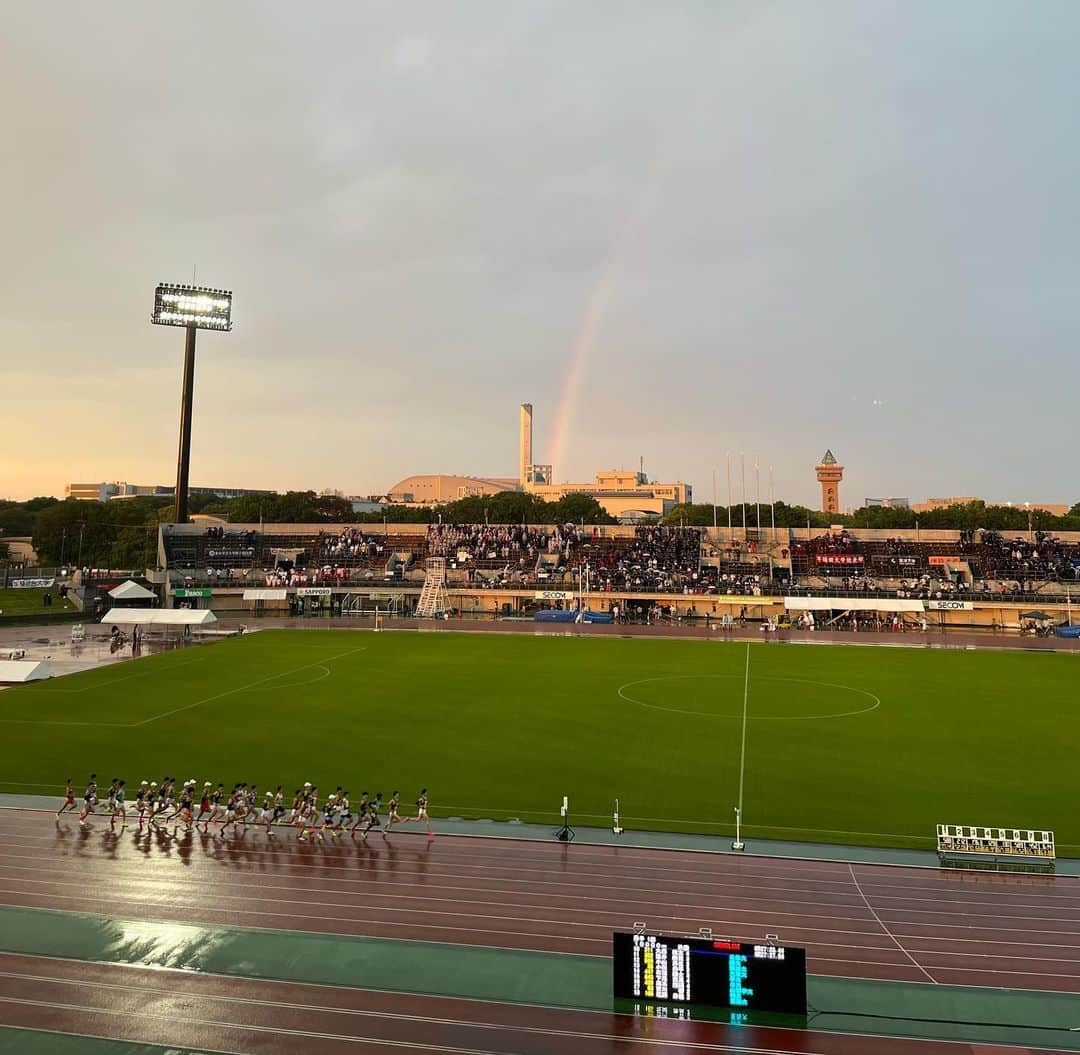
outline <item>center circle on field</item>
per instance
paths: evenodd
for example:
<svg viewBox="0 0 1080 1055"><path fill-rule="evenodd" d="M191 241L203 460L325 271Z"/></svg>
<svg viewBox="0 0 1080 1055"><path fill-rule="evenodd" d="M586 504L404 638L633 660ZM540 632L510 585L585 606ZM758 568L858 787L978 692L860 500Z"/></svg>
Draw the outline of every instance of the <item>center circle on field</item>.
<svg viewBox="0 0 1080 1055"><path fill-rule="evenodd" d="M870 691L842 684L808 679L762 675L756 677L751 685L748 721L797 721L820 720L853 717L869 713L881 707L881 699ZM810 714L754 714L753 684L761 682L787 683L793 685L813 686L839 694L835 710L828 709ZM742 718L742 689L730 697L732 713L724 713L686 708L651 702L638 697L646 693L640 689L637 696L631 692L636 687L659 683L714 680L743 681L744 673L716 673L710 674L665 675L636 680L620 686L616 694L625 701L650 710L713 719L725 720Z"/></svg>

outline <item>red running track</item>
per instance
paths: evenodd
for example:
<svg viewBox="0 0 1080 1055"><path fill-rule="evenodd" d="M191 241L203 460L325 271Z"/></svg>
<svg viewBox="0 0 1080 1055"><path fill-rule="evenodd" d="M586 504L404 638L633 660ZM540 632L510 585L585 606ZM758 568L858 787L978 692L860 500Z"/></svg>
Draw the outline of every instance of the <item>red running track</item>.
<svg viewBox="0 0 1080 1055"><path fill-rule="evenodd" d="M218 977L203 974L0 954L0 1021L9 1026L246 1055L340 1055L343 1051L377 1055L405 1050L468 1055L607 1055L639 1051L668 1051L680 1053L735 1052L744 1055L964 1055L977 1051L1028 1052L1027 1048L991 1048L954 1043L755 1027L731 1027L709 1023L371 991L361 989Z"/></svg>
<svg viewBox="0 0 1080 1055"><path fill-rule="evenodd" d="M806 946L811 973L895 980L1080 992L1080 881L1071 877L1000 875L610 847L440 836L430 842L419 834L370 835L368 842L297 843L289 829L272 839L253 831L227 842L201 835L178 843L164 836L108 838L101 820L90 834L42 812L2 810L0 814L0 903L197 924L235 925L468 944L608 956L612 931L644 919L652 929L683 934L710 925L717 934L751 940L773 932L788 944Z"/></svg>

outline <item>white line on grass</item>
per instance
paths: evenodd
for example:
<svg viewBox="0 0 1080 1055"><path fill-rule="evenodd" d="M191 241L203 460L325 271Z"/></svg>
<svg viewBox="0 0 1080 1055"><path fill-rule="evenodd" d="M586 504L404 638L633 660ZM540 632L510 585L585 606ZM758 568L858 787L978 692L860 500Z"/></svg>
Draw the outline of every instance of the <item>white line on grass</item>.
<svg viewBox="0 0 1080 1055"><path fill-rule="evenodd" d="M744 692L739 777L738 804L736 814L737 818L741 820L743 810L744 782L747 727L750 659L750 645L748 642L746 652L746 659L744 685Z"/></svg>
<svg viewBox="0 0 1080 1055"><path fill-rule="evenodd" d="M909 959L912 964L928 978L931 983L938 984L937 981L923 965L919 963L889 929L872 906L862 889L857 877L853 866L849 864L848 868L854 885L867 909L884 932L903 954Z"/></svg>
<svg viewBox="0 0 1080 1055"><path fill-rule="evenodd" d="M288 671L283 671L258 680L248 685L234 688L151 717L135 723L131 723L130 727L141 727L163 718L167 718L174 715L234 694L250 690L278 678L298 673L309 668L323 665L366 650L366 647L360 647L322 660L303 665Z"/></svg>
<svg viewBox="0 0 1080 1055"><path fill-rule="evenodd" d="M48 692L64 694L79 694L132 679L169 671L195 663L204 661L205 656L199 656L164 667L155 666L148 670L142 670L86 685L80 688L66 688L42 685L34 690L37 692ZM88 673L105 668L96 667L77 673Z"/></svg>
<svg viewBox="0 0 1080 1055"><path fill-rule="evenodd" d="M755 715L749 720L760 721L797 721L820 720L858 716L876 710L882 703L881 699L869 691L838 683L823 682L818 680L759 675L759 681L768 681L810 685L852 692L863 695L874 701L870 706L854 710L829 714L793 715ZM621 685L617 690L617 694L621 699L644 708L670 713L725 720L736 720L739 716L662 706L645 702L627 694L626 690L642 684L678 680L716 678L735 678L737 673L724 674L672 674L641 679Z"/></svg>

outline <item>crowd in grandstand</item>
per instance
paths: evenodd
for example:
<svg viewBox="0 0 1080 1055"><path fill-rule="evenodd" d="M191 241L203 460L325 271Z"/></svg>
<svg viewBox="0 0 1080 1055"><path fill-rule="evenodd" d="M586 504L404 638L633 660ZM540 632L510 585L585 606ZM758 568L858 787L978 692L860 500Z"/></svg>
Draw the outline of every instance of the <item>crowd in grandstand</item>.
<svg viewBox="0 0 1080 1055"><path fill-rule="evenodd" d="M580 537L579 528L572 524L551 528L521 525L483 524L431 524L428 529L426 542L428 555L448 557L465 561L495 561L534 562L540 554L557 555L567 560Z"/></svg>
<svg viewBox="0 0 1080 1055"><path fill-rule="evenodd" d="M700 530L696 528L654 526L637 528L631 540L612 540L592 546L588 554L582 553L579 560L589 563L594 586L607 590L643 590L653 592L682 592L683 588L696 586L701 579Z"/></svg>
<svg viewBox="0 0 1080 1055"><path fill-rule="evenodd" d="M339 535L323 535L320 540L320 551L323 559L349 559L353 560L383 556L384 548L383 540L378 536L367 534L355 528L344 529Z"/></svg>
<svg viewBox="0 0 1080 1055"><path fill-rule="evenodd" d="M352 571L346 567L326 565L320 568L308 569L286 568L280 567L265 575L265 586L270 587L299 587L329 585L348 582Z"/></svg>

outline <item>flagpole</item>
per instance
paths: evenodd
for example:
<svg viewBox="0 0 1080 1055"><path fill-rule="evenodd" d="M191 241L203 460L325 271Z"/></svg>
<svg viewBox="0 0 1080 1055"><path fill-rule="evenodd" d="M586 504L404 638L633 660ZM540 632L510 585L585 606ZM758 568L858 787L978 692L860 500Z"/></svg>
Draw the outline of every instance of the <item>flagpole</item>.
<svg viewBox="0 0 1080 1055"><path fill-rule="evenodd" d="M728 541L730 546L733 531L732 522L732 497L731 474L731 453L725 452L727 487L727 499Z"/></svg>
<svg viewBox="0 0 1080 1055"><path fill-rule="evenodd" d="M771 528L774 546L776 541L775 508L774 490L773 467L769 465L769 498L771 513Z"/></svg>
<svg viewBox="0 0 1080 1055"><path fill-rule="evenodd" d="M744 541L748 540L746 512L746 488L745 465L745 454L741 451L740 455L741 489L742 523Z"/></svg>
<svg viewBox="0 0 1080 1055"><path fill-rule="evenodd" d="M755 524L756 533L759 540L761 536L760 503L760 466L757 456L755 456L754 466L755 480L756 519Z"/></svg>

